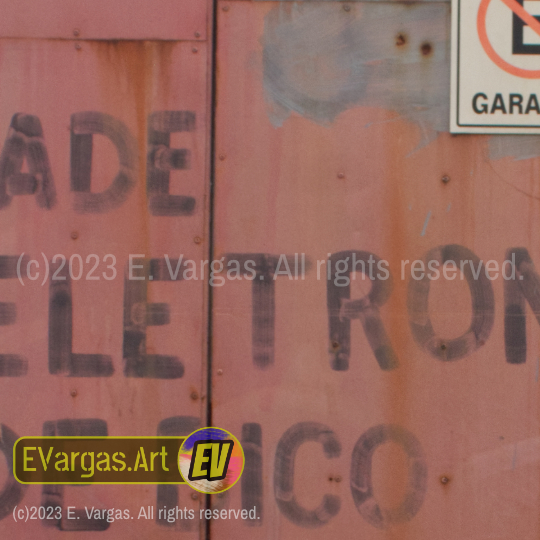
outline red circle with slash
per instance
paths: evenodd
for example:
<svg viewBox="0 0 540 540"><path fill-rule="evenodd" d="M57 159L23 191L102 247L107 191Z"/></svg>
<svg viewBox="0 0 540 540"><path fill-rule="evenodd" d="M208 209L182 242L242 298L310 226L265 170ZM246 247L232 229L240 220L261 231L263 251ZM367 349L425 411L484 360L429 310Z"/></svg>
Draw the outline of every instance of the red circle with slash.
<svg viewBox="0 0 540 540"><path fill-rule="evenodd" d="M477 29L481 44L489 58L499 67L508 73L518 77L530 79L536 79L540 78L540 70L530 70L521 68L513 65L506 61L496 52L488 38L486 26L486 17L488 8L492 0L481 0L477 18ZM540 36L540 24L535 17L530 14L515 0L502 0L504 4L508 7Z"/></svg>

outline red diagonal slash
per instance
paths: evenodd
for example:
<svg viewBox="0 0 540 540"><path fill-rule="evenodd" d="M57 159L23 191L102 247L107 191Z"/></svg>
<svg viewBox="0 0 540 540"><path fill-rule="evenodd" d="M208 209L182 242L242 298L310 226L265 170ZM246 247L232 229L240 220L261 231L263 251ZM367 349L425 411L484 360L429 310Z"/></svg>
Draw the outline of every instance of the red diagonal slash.
<svg viewBox="0 0 540 540"><path fill-rule="evenodd" d="M480 3L477 18L477 26L478 36L484 50L490 59L500 68L510 74L519 77L529 79L540 79L540 70L529 70L511 64L505 60L496 52L491 43L487 34L486 24L486 20L488 8L492 0L481 0ZM535 17L530 14L515 0L500 0L528 25L532 28L534 32L540 36L540 23Z"/></svg>
<svg viewBox="0 0 540 540"><path fill-rule="evenodd" d="M518 16L530 27L534 30L534 32L540 36L540 22L532 15L525 10L523 6L519 4L516 0L502 0L502 2L514 12Z"/></svg>

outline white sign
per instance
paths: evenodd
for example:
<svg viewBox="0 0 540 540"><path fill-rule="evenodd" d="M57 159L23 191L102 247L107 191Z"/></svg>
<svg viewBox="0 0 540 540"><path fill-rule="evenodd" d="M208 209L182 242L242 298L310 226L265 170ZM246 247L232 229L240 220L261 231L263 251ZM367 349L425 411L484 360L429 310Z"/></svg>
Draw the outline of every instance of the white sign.
<svg viewBox="0 0 540 540"><path fill-rule="evenodd" d="M540 0L452 0L452 76L450 129L452 133L473 133L540 134Z"/></svg>

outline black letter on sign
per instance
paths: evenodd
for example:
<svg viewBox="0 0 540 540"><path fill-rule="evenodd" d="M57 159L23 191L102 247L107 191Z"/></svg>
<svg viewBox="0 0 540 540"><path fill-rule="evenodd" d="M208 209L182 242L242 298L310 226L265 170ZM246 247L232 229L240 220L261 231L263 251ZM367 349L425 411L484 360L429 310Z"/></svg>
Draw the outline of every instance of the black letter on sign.
<svg viewBox="0 0 540 540"><path fill-rule="evenodd" d="M59 269L55 264L51 264L51 271L52 275L49 290L49 373L54 374L63 374L75 377L107 377L113 375L114 369L110 355L92 354L76 354L72 352L72 305L71 280L64 260Z"/></svg>
<svg viewBox="0 0 540 540"><path fill-rule="evenodd" d="M274 365L275 313L275 281L277 277L289 274L289 279L298 279L304 276L306 271L310 268L310 263L298 255L276 255L261 253L230 253L225 255L227 269L234 270L231 264L236 265L241 275L251 280L252 294L252 355L254 365L260 369L266 369Z"/></svg>
<svg viewBox="0 0 540 540"><path fill-rule="evenodd" d="M427 479L427 466L423 450L419 442L413 434L404 428L394 425L379 425L368 430L359 438L354 448L352 456L350 485L354 502L359 512L365 520L375 527L382 529L411 520L421 508L425 496ZM374 498L372 476L372 461L375 450L381 445L391 441L398 443L408 456L408 479L407 490L400 507L389 509L381 508Z"/></svg>
<svg viewBox="0 0 540 540"><path fill-rule="evenodd" d="M361 251L343 251L332 255L330 259L330 272L327 282L327 305L329 318L330 356L331 369L339 371L348 370L349 366L351 331L351 319L360 319L366 336L381 369L390 370L398 367L398 361L382 322L379 309L388 299L392 291L393 283L388 269L380 268L384 262L372 253ZM357 270L361 272L363 280L366 275L373 282L369 294L359 300L350 300L350 273ZM380 271L387 273L381 276Z"/></svg>
<svg viewBox="0 0 540 540"><path fill-rule="evenodd" d="M46 516L57 516L56 507L62 507L61 519L42 519L42 525L49 527L55 527L63 531L104 531L110 526L106 518L95 519L87 517L85 509L77 508L72 510L72 519L67 518L64 502L64 485L44 485L42 489L42 498L41 503L46 509ZM78 437L87 436L108 437L107 423L100 419L66 419L57 421L48 421L43 424L43 436L74 436Z"/></svg>
<svg viewBox="0 0 540 540"><path fill-rule="evenodd" d="M446 261L453 261L458 268L462 268L470 290L472 303L472 322L466 333L459 337L454 339L443 340L435 335L428 312L428 302L430 287L430 280L427 271L422 280L415 281L409 280L407 305L409 314L409 323L413 336L417 343L438 360L448 361L460 359L472 353L486 342L490 334L494 320L494 295L492 285L486 274L482 262L471 250L459 245L446 245L434 248L427 253L423 260L427 265L431 261L437 261L441 267Z"/></svg>
<svg viewBox="0 0 540 540"><path fill-rule="evenodd" d="M275 459L274 478L274 493L277 504L282 514L295 524L307 528L315 528L324 525L340 511L340 498L334 495L325 494L319 506L313 510L308 510L300 506L296 500L293 489L294 485L294 470L295 458L298 448L304 443L310 441L318 442L322 445L326 457L330 459L339 457L341 453L341 446L333 431L323 424L312 422L302 422L294 425L283 434L277 446Z"/></svg>
<svg viewBox="0 0 540 540"><path fill-rule="evenodd" d="M56 204L56 193L46 148L44 143L42 125L37 116L18 113L13 116L7 138L0 159L0 208L7 207L10 203L13 195L35 194L38 206L49 210ZM21 172L23 162L26 157L29 173Z"/></svg>
<svg viewBox="0 0 540 540"><path fill-rule="evenodd" d="M179 489L187 496L192 490L186 485L157 485L157 500L156 523L160 525L182 531L189 531L193 530L193 520L186 519L178 519L173 522L169 522L166 515L159 515L159 509L174 509L178 506L180 506ZM200 427L200 421L197 417L181 416L165 418L159 424L157 432L157 436L187 436Z"/></svg>
<svg viewBox="0 0 540 540"><path fill-rule="evenodd" d="M123 341L124 375L130 377L165 379L174 379L183 377L184 367L180 359L174 356L168 356L146 353L146 326L161 326L170 324L170 314L169 303L147 303L147 280L151 276L154 281L173 281L183 279L180 271L177 278L173 280L167 270L165 259L156 259L146 260L140 259L141 264L144 268L144 279L129 279L129 265L126 271L124 286L124 328ZM177 260L170 260L169 263L174 270L180 265Z"/></svg>
<svg viewBox="0 0 540 540"><path fill-rule="evenodd" d="M150 114L148 121L148 141L149 147L147 165L147 188L150 212L156 216L176 216L193 214L195 206L195 199L189 196L173 195L169 194L170 170L184 170L190 168L190 152L186 149L170 149L170 133L179 132L190 132L195 130L195 113L190 111L161 111Z"/></svg>
<svg viewBox="0 0 540 540"><path fill-rule="evenodd" d="M0 354L0 377L17 377L27 375L28 367L28 361L23 357L18 355L8 354ZM18 256L0 256L0 279L12 279L17 278L17 270ZM16 320L16 305L13 303L0 302L0 326L6 326L14 324ZM21 278L26 275L27 262L23 260L23 264L21 264Z"/></svg>
<svg viewBox="0 0 540 540"><path fill-rule="evenodd" d="M262 429L260 424L256 423L247 423L242 425L242 437L241 444L244 451L245 459L245 464L241 482L242 492L241 496L243 509L249 509L256 507L258 515L254 518L249 518L244 522L249 526L261 526L263 521L263 484L262 461Z"/></svg>
<svg viewBox="0 0 540 540"><path fill-rule="evenodd" d="M18 505L23 498L26 490L28 486L21 484L14 478L13 471L13 447L19 436L6 426L0 423L0 450L4 455L8 468L8 476L3 488L0 492L0 520L12 514L14 507Z"/></svg>
<svg viewBox="0 0 540 540"><path fill-rule="evenodd" d="M135 185L137 169L137 148L136 141L127 128L121 121L107 114L96 112L80 112L72 115L71 120L71 190L75 193L74 208L77 213L105 213L120 206L124 202ZM109 188L100 193L91 193L91 170L94 133L106 136L116 147L120 164L120 169Z"/></svg>
<svg viewBox="0 0 540 540"><path fill-rule="evenodd" d="M527 345L526 336L526 323L525 300L527 301L539 323L540 323L540 278L535 269L527 249L523 248L512 248L507 251L503 270L505 309L505 341L506 359L508 363L518 364L526 362ZM511 269L511 274L507 270L509 265Z"/></svg>

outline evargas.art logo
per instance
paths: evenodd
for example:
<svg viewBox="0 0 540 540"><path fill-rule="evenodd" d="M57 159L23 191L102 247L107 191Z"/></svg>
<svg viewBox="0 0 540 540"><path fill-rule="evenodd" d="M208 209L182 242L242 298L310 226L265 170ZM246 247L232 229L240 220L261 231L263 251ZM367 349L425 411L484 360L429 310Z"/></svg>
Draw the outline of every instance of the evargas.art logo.
<svg viewBox="0 0 540 540"><path fill-rule="evenodd" d="M243 450L239 442L232 434L225 430L213 427L207 427L194 432L186 438L181 447L178 456L178 466L183 479L194 489L202 493L215 494L223 492L231 488L239 479L242 473L245 460Z"/></svg>

